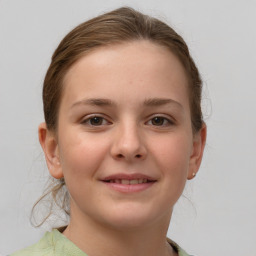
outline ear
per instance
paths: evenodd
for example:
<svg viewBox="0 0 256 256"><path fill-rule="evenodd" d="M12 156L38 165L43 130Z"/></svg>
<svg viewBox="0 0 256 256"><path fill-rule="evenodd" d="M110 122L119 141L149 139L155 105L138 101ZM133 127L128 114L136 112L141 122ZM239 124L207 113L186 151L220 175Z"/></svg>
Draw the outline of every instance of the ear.
<svg viewBox="0 0 256 256"><path fill-rule="evenodd" d="M50 173L54 178L59 179L63 177L63 174L61 166L59 159L59 155L58 144L56 137L56 135L53 131L49 131L45 123L41 123L38 128L38 131L39 141L44 152L46 161L47 163L48 169Z"/></svg>
<svg viewBox="0 0 256 256"><path fill-rule="evenodd" d="M205 124L203 124L203 126L200 131L199 131L195 134L194 135L193 142L193 146L190 158L190 163L189 170L187 178L189 180L195 177L199 169L202 159L205 145L206 141L207 132L207 128Z"/></svg>

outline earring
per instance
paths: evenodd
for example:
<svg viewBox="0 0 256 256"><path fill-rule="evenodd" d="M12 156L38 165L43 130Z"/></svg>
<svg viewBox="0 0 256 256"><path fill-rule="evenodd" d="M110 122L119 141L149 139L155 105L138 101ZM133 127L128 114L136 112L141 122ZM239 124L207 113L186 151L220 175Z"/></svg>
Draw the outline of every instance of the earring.
<svg viewBox="0 0 256 256"><path fill-rule="evenodd" d="M194 173L193 171L192 176L195 177L196 175L195 171Z"/></svg>

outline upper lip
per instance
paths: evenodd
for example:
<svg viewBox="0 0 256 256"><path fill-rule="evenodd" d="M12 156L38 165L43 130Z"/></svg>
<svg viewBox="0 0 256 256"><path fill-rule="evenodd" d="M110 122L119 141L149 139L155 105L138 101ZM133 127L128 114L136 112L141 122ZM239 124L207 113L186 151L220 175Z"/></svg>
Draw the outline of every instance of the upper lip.
<svg viewBox="0 0 256 256"><path fill-rule="evenodd" d="M100 180L105 181L106 181L118 179L123 180L129 180L142 179L146 179L150 181L156 181L156 179L154 179L154 178L144 174L136 173L130 174L119 173L111 175L105 177L102 179Z"/></svg>

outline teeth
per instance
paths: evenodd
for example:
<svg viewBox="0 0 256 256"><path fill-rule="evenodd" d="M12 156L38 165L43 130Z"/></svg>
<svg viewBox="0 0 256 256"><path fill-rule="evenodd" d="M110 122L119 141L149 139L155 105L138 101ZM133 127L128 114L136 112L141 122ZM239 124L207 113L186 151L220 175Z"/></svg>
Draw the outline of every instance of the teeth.
<svg viewBox="0 0 256 256"><path fill-rule="evenodd" d="M140 178L142 179L135 179L131 180L123 179L113 179L109 180L109 183L126 184L124 185L134 185L138 184L147 183L148 181L145 177L144 179Z"/></svg>
<svg viewBox="0 0 256 256"><path fill-rule="evenodd" d="M130 184L138 184L140 182L137 180L130 180Z"/></svg>
<svg viewBox="0 0 256 256"><path fill-rule="evenodd" d="M126 184L126 185L130 184L130 181L128 180L123 180L122 178L121 183L122 184Z"/></svg>
<svg viewBox="0 0 256 256"><path fill-rule="evenodd" d="M120 180L115 180L116 183L119 183L127 185L134 185L138 184L147 183L147 179L140 179L128 180L122 179Z"/></svg>

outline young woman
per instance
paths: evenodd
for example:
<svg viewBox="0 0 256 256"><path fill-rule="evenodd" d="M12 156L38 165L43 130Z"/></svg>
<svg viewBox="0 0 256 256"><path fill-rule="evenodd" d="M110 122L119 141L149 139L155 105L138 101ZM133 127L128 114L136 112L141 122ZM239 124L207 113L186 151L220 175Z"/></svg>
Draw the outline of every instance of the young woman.
<svg viewBox="0 0 256 256"><path fill-rule="evenodd" d="M71 216L67 226L48 232L37 244L13 254L13 256L74 255L103 256L129 256L134 255L161 256L188 255L174 242L166 238L167 231L175 203L181 195L187 179L192 179L198 171L202 157L206 138L206 127L203 121L200 104L201 100L201 80L197 69L182 38L171 28L160 21L129 8L120 8L83 23L70 32L62 41L53 55L51 64L45 78L43 92L45 122L39 126L39 139L44 152L50 174L58 184L52 188L52 194L58 204L62 204L63 208ZM60 202L57 196L62 189L67 192Z"/></svg>

